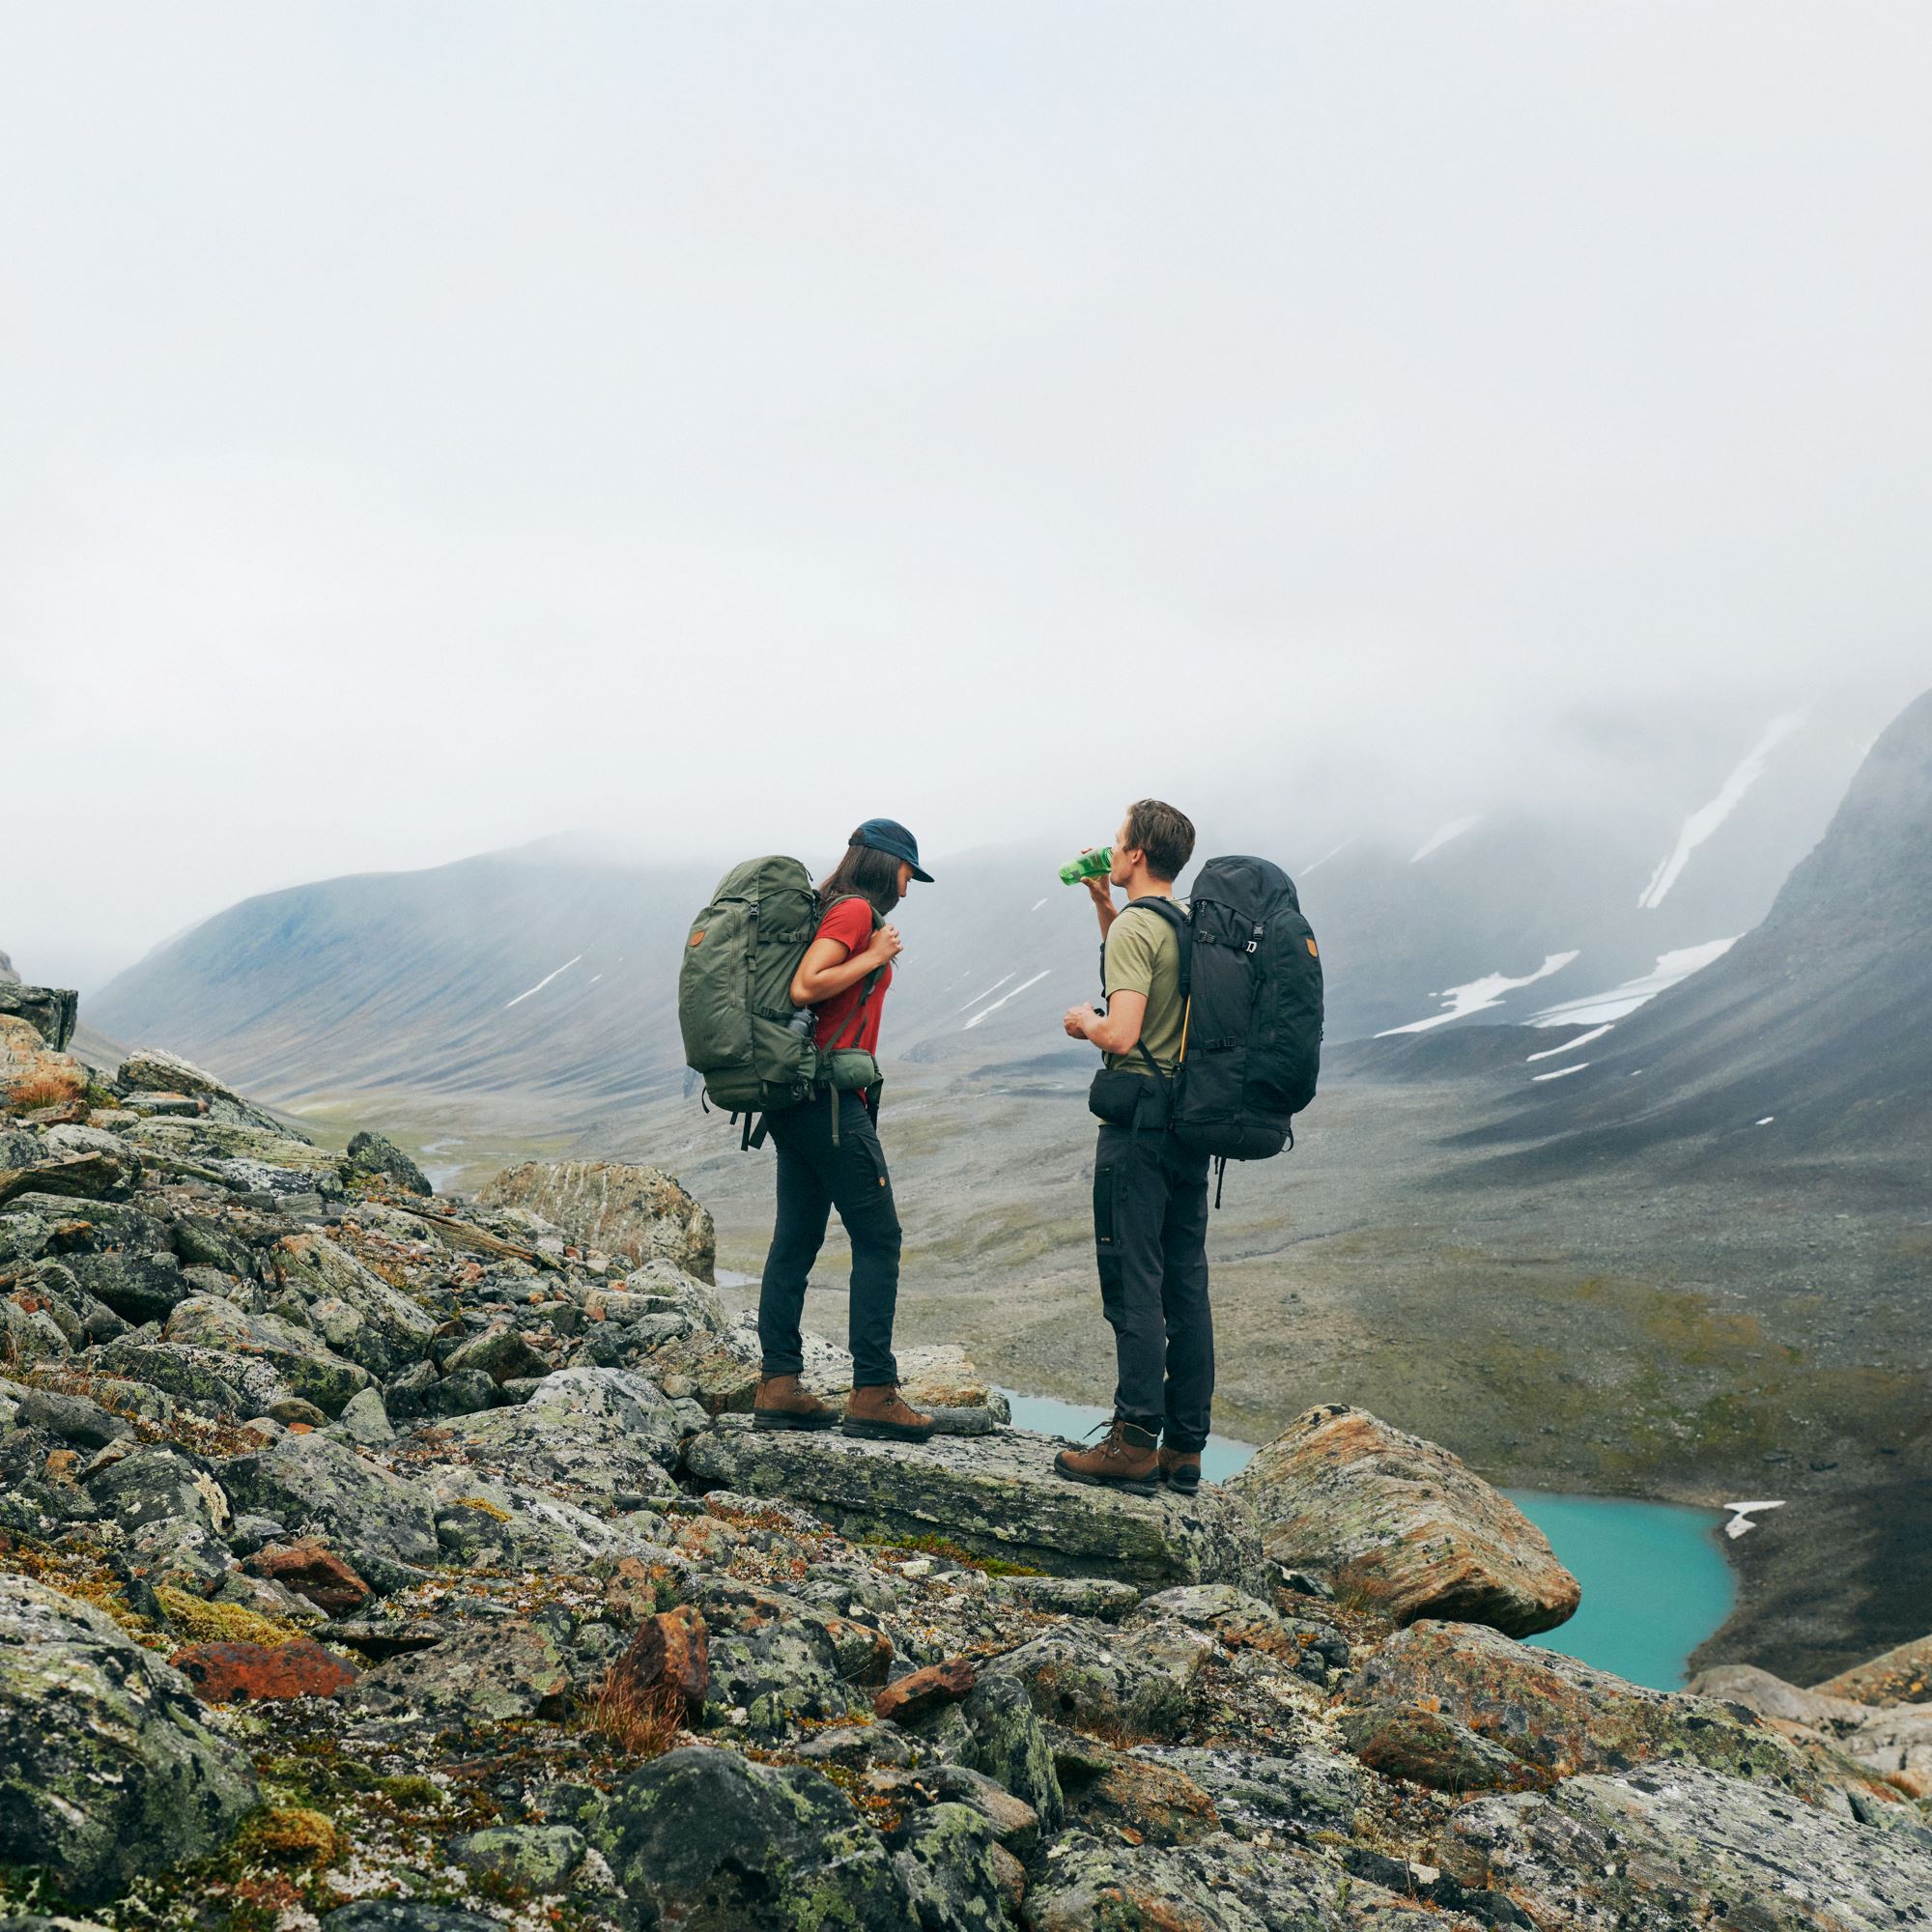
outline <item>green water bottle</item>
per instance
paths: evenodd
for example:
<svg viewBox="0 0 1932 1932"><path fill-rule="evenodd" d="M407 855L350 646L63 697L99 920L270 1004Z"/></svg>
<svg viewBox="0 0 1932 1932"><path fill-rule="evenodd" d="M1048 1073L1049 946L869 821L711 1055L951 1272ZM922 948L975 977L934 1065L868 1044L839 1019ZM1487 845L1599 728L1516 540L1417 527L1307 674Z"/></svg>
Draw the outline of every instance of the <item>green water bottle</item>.
<svg viewBox="0 0 1932 1932"><path fill-rule="evenodd" d="M1075 885L1093 877L1105 875L1111 872L1112 865L1111 847L1106 847L1087 852L1060 868L1059 877L1064 884Z"/></svg>

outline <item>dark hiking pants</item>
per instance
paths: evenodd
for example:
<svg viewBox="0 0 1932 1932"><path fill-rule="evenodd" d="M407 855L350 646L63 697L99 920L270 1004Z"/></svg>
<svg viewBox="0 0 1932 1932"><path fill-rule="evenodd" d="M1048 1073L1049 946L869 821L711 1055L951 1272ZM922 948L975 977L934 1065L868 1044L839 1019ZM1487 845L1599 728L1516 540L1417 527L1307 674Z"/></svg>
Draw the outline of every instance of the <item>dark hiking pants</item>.
<svg viewBox="0 0 1932 1932"><path fill-rule="evenodd" d="M873 1121L859 1093L831 1097L823 1093L796 1106L765 1116L777 1155L777 1224L762 1277L758 1322L764 1375L799 1374L803 1366L800 1321L808 1281L827 1233L830 1212L836 1206L853 1249L847 1324L857 1388L896 1382L898 1374L892 1347L902 1236L886 1162ZM832 1139L832 1105L840 1105L838 1146Z"/></svg>
<svg viewBox="0 0 1932 1932"><path fill-rule="evenodd" d="M1095 1239L1104 1313L1115 1333L1119 1368L1114 1410L1121 1419L1162 1435L1168 1447L1190 1454L1205 1447L1214 1380L1213 1338L1205 1246L1208 1218L1208 1159L1176 1151L1166 1134L1102 1124L1098 1134L1094 1188Z"/></svg>

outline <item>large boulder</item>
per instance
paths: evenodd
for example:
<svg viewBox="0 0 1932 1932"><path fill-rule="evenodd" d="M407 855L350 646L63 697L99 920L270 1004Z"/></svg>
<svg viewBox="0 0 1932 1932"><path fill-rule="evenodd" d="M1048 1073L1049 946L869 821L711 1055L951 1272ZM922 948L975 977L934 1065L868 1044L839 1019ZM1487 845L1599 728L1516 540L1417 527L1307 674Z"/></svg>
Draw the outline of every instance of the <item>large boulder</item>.
<svg viewBox="0 0 1932 1932"><path fill-rule="evenodd" d="M77 1018L77 993L71 989L24 985L14 974L0 979L0 1015L19 1019L32 1027L48 1048L57 1053L65 1052L72 1036Z"/></svg>
<svg viewBox="0 0 1932 1932"><path fill-rule="evenodd" d="M260 1454L233 1459L220 1467L220 1482L236 1507L270 1517L298 1536L314 1534L340 1552L363 1577L382 1589L410 1581L412 1573L437 1561L439 1545L429 1493L419 1485L402 1478L340 1441L323 1435L289 1433Z"/></svg>
<svg viewBox="0 0 1932 1932"><path fill-rule="evenodd" d="M991 1932L1003 1923L996 1898L983 1900L985 1915L977 1918L915 1905L884 1841L833 1784L811 1769L767 1769L729 1751L695 1746L671 1751L633 1774L612 1795L590 1834L630 1897L644 1907L650 1924L733 1928L733 1932L813 1932L835 1926L849 1932L899 1932L916 1924L939 1932L979 1923Z"/></svg>
<svg viewBox="0 0 1932 1932"><path fill-rule="evenodd" d="M384 1182L416 1196L430 1196L434 1191L418 1165L399 1147L383 1135L364 1130L353 1136L346 1151L345 1173L349 1179Z"/></svg>
<svg viewBox="0 0 1932 1932"><path fill-rule="evenodd" d="M1397 1634L1362 1664L1352 1686L1345 1731L1360 1755L1375 1768L1455 1788L1551 1782L1586 1773L1622 1771L1644 1762L1693 1764L1818 1799L1830 1783L1804 1756L1772 1729L1711 1699L1646 1689L1553 1651L1523 1645L1478 1625L1419 1621ZM1505 1773L1494 1753L1505 1752L1527 1772L1521 1778L1468 1775L1484 1765Z"/></svg>
<svg viewBox="0 0 1932 1932"><path fill-rule="evenodd" d="M1932 1795L1932 1705L1910 1703L1879 1706L1826 1691L1797 1688L1755 1666L1730 1665L1708 1669L1692 1679L1689 1689L1701 1695L1751 1710L1787 1736L1830 1745L1883 1776L1890 1786L1920 1800ZM1916 1675L1905 1679L1905 1687L1923 1681ZM1875 1673L1869 1673L1858 1682L1869 1683Z"/></svg>
<svg viewBox="0 0 1932 1932"><path fill-rule="evenodd" d="M80 1100L88 1084L86 1068L76 1060L49 1046L39 1026L33 1020L14 1012L0 1011L0 1100L27 1108Z"/></svg>
<svg viewBox="0 0 1932 1932"><path fill-rule="evenodd" d="M106 1614L23 1577L0 1575L0 1864L48 1867L71 1898L86 1905L120 1891L138 1874L215 1850L258 1796L245 1752L208 1728L187 1679L135 1643Z"/></svg>
<svg viewBox="0 0 1932 1932"><path fill-rule="evenodd" d="M371 1717L390 1718L436 1726L489 1723L560 1715L570 1694L570 1677L554 1637L529 1622L492 1622L459 1632L428 1648L398 1655L365 1673L342 1694L345 1707Z"/></svg>
<svg viewBox="0 0 1932 1932"><path fill-rule="evenodd" d="M578 1243L640 1264L655 1258L668 1259L706 1284L714 1280L715 1233L711 1214L673 1179L651 1167L612 1162L528 1163L500 1172L478 1196L484 1206L524 1209L553 1223Z"/></svg>
<svg viewBox="0 0 1932 1932"><path fill-rule="evenodd" d="M1886 1932L1925 1922L1932 1890L1932 1833L1911 1824L1887 1833L1861 1826L1843 1811L1797 1804L1779 1788L1692 1766L1573 1777L1550 1792L1477 1800L1452 1814L1440 1855L1445 1865L1468 1882L1503 1889L1535 1925L1574 1927L1577 1932L1679 1932L1687 1926L1736 1925L1756 1932Z"/></svg>
<svg viewBox="0 0 1932 1932"><path fill-rule="evenodd" d="M353 1397L373 1384L368 1369L335 1355L319 1334L271 1314L252 1314L220 1295L191 1295L171 1310L163 1329L164 1342L242 1357L256 1357L269 1364L290 1393L312 1404L328 1415L338 1415Z"/></svg>
<svg viewBox="0 0 1932 1932"><path fill-rule="evenodd" d="M753 1430L749 1418L726 1415L685 1446L685 1466L699 1480L748 1494L789 1499L829 1520L848 1535L947 1539L973 1552L1067 1576L1103 1572L1151 1588L1178 1582L1251 1580L1260 1564L1253 1527L1245 1509L1223 1486L1207 1485L1194 1496L1137 1497L1068 1482L1053 1470L1057 1439L1018 1430L973 1437L937 1436L923 1445Z"/></svg>
<svg viewBox="0 0 1932 1932"><path fill-rule="evenodd" d="M312 1324L337 1353L377 1374L385 1375L425 1357L438 1321L421 1304L384 1281L324 1233L309 1232L285 1237L270 1250L270 1259L279 1285L301 1299Z"/></svg>
<svg viewBox="0 0 1932 1932"><path fill-rule="evenodd" d="M1542 1533L1520 1511L1446 1449L1390 1427L1363 1409L1331 1404L1306 1412L1261 1451L1233 1483L1259 1519L1264 1553L1284 1566L1320 1573L1343 1598L1378 1607L1400 1623L1427 1616L1486 1624L1515 1636L1555 1628L1575 1612L1581 1592Z"/></svg>
<svg viewBox="0 0 1932 1932"><path fill-rule="evenodd" d="M519 1482L560 1489L578 1502L618 1507L669 1492L681 1435L678 1409L654 1384L625 1370L578 1367L545 1378L524 1405L462 1416L437 1425L439 1435L491 1473Z"/></svg>

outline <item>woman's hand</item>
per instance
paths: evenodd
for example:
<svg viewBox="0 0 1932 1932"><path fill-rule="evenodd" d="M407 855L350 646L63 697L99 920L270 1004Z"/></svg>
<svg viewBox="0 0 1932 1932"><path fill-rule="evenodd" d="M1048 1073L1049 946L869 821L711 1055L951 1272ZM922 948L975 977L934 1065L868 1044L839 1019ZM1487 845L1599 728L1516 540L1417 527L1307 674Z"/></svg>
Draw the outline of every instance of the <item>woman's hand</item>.
<svg viewBox="0 0 1932 1932"><path fill-rule="evenodd" d="M900 953L903 948L903 942L897 928L890 923L884 923L874 932L867 955L881 966L889 963Z"/></svg>

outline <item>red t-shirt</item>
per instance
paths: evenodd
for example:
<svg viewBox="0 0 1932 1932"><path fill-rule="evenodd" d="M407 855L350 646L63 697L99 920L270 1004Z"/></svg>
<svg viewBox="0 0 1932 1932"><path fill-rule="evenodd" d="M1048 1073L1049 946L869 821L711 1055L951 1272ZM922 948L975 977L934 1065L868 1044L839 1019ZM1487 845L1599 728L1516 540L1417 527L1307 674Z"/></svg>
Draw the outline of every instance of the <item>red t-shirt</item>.
<svg viewBox="0 0 1932 1932"><path fill-rule="evenodd" d="M879 974L861 1022L850 1024L853 1009L865 996L868 978L861 978L854 985L816 1006L815 1042L820 1050L857 1048L877 1053L883 999L893 978L890 963ZM824 915L816 937L835 940L845 948L847 958L869 946L874 928L872 909L867 900L856 897L841 900Z"/></svg>

